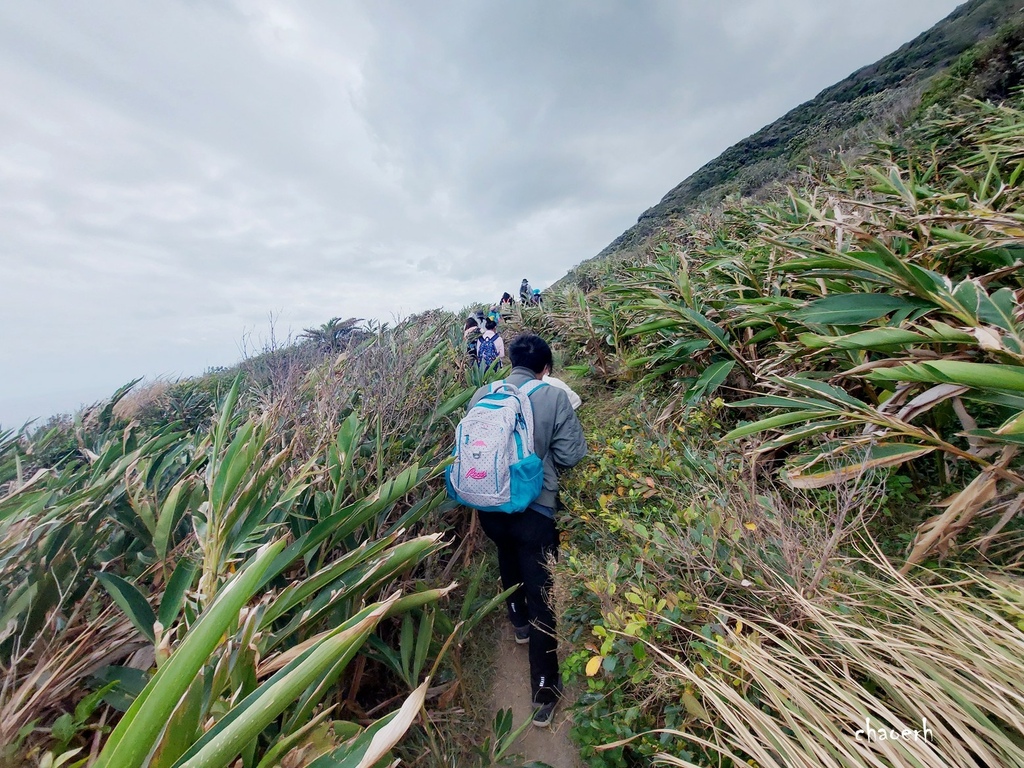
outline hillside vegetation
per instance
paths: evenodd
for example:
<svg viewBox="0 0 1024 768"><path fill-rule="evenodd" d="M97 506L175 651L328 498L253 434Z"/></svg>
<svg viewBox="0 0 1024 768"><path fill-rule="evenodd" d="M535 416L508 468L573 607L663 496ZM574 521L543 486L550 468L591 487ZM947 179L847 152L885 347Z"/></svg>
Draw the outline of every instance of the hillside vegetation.
<svg viewBox="0 0 1024 768"><path fill-rule="evenodd" d="M1024 170L1024 114L1012 107L965 101L953 112L936 111L898 145L881 146L862 163L809 183L780 203L739 205L716 219L695 221L641 260L603 266L602 288L586 294L573 288L546 318L546 332L564 339L607 391L591 388L595 460L572 480L568 556L561 568L575 651L567 665L588 683L576 732L591 765L632 765L644 754L678 765L716 765L720 755L761 765L1023 765L1021 698L1005 673L1019 674L1024 644L1021 581L1024 492L1018 426L1024 419L1021 193L1017 182ZM868 743L855 737L866 721L897 731L941 722L928 742Z"/></svg>
<svg viewBox="0 0 1024 768"><path fill-rule="evenodd" d="M596 255L597 260L634 253L686 215L703 207L715 208L728 195L756 196L774 183L789 181L801 166L830 157L839 150L849 157L865 153L874 139L899 129L914 119L923 93L935 88L934 78L944 76L954 64L963 77L939 94L925 94L926 103L966 91L978 98L1001 99L1020 78L1020 60L1007 60L999 70L1005 77L982 79L967 77L980 57L978 45L988 43L1000 29L1016 26L1024 17L1024 9L1012 0L970 0L929 30L877 62L859 70L722 153L668 192L660 202L640 215L638 222Z"/></svg>
<svg viewBox="0 0 1024 768"><path fill-rule="evenodd" d="M930 85L934 98L912 125L853 162L803 172L786 193L768 201L734 199L720 213L683 215L645 248L585 265L541 307L517 307L502 327L506 337L527 329L552 340L561 372L581 394L591 455L563 478L563 549L555 572L562 655L581 757L590 766L1024 766L1024 454L1024 101L1012 85L1021 40L1010 26ZM120 390L106 403L35 432L0 437L0 762L11 766L212 767L443 765L518 765L508 716L488 722L479 685L496 632L488 617L503 601L474 516L445 499L442 476L455 424L477 385L503 374L466 366L459 316L437 310L389 327L331 320L303 338L202 378ZM1005 87L1001 104L953 94ZM975 2L959 13L980 13L991 4Z"/></svg>

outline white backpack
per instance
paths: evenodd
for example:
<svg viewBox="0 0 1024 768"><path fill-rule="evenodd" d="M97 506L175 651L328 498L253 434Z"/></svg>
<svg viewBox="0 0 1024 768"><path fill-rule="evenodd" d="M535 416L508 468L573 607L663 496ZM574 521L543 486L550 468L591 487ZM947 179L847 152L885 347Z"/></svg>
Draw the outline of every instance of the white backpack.
<svg viewBox="0 0 1024 768"><path fill-rule="evenodd" d="M534 451L534 430L533 411L529 395L548 384L533 379L520 388L505 381L495 382L459 423L456 431L453 462L446 470L446 482L449 495L461 504L484 511L505 512L522 512L540 495L543 485L543 463Z"/></svg>

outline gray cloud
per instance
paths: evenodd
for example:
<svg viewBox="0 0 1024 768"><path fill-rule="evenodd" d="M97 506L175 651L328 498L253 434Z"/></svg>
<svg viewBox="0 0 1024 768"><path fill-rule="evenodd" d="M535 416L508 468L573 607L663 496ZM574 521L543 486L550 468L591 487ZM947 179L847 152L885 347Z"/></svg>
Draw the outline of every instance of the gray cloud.
<svg viewBox="0 0 1024 768"><path fill-rule="evenodd" d="M443 305L453 309L515 289L523 275L542 286L601 249L685 176L729 146L839 79L910 39L953 9L957 0L861 0L733 0L729 3L571 1L498 3L318 2L290 4L277 0L56 3L17 1L0 5L0 308L0 422L7 426L99 397L135 376L188 375L237 359L243 333L264 333L272 313L280 336L338 315L383 318Z"/></svg>

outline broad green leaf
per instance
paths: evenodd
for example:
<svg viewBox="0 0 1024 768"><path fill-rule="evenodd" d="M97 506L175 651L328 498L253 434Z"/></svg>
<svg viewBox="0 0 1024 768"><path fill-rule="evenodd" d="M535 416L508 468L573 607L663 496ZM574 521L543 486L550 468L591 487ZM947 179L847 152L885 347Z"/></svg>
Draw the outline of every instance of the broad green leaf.
<svg viewBox="0 0 1024 768"><path fill-rule="evenodd" d="M724 442L738 439L763 432L771 429L775 429L792 424L805 422L809 420L820 419L822 414L818 411L795 411L769 417L749 424L743 425L730 431L721 438Z"/></svg>
<svg viewBox="0 0 1024 768"><path fill-rule="evenodd" d="M368 607L302 654L249 695L225 716L209 731L175 764L175 768L222 768L229 765L241 751L312 683L340 657L358 648L388 610L390 601Z"/></svg>
<svg viewBox="0 0 1024 768"><path fill-rule="evenodd" d="M934 226L929 228L930 234L937 239L953 242L968 244L981 244L985 242L967 233L941 227Z"/></svg>
<svg viewBox="0 0 1024 768"><path fill-rule="evenodd" d="M433 637L435 613L431 610L423 610L417 636L411 683L415 684L423 670L430 648L430 644Z"/></svg>
<svg viewBox="0 0 1024 768"><path fill-rule="evenodd" d="M375 542L368 541L358 548L346 553L337 560L320 568L317 572L301 582L291 584L277 594L268 607L262 619L263 625L268 627L291 609L307 600L315 593L338 580L346 573L367 560L378 556L396 542L398 534L396 532Z"/></svg>
<svg viewBox="0 0 1024 768"><path fill-rule="evenodd" d="M278 739L266 752L255 768L275 768L282 764L282 758L295 747L312 731L324 721L332 713L332 709L324 709L313 717L301 728L293 733ZM372 634L369 640L373 639Z"/></svg>
<svg viewBox="0 0 1024 768"><path fill-rule="evenodd" d="M998 428L997 433L1001 435L1016 434L1024 434L1024 410L1007 420Z"/></svg>
<svg viewBox="0 0 1024 768"><path fill-rule="evenodd" d="M756 345L768 340L773 339L779 335L779 329L772 325L765 328L757 333L747 342L744 344L752 345Z"/></svg>
<svg viewBox="0 0 1024 768"><path fill-rule="evenodd" d="M770 395L757 397L731 403L729 407L742 408L755 406L806 409L816 409L823 413L833 413L836 409L834 403L816 398L807 398Z"/></svg>
<svg viewBox="0 0 1024 768"><path fill-rule="evenodd" d="M762 444L757 448L760 453L774 450L822 433L850 427L852 422L847 419L826 419L818 418L810 420L783 433L779 436Z"/></svg>
<svg viewBox="0 0 1024 768"><path fill-rule="evenodd" d="M461 392L453 396L435 408L431 415L431 419L435 420L439 420L448 416L452 413L466 405L472 397L476 389L472 387L468 387Z"/></svg>
<svg viewBox="0 0 1024 768"><path fill-rule="evenodd" d="M910 291L922 297L930 297L937 287L935 280L938 276L933 274L929 275L927 271L905 260L890 250L882 240L872 237L868 243L870 251L879 257L885 268Z"/></svg>
<svg viewBox="0 0 1024 768"><path fill-rule="evenodd" d="M454 583L446 587L438 589L423 590L402 596L391 605L388 612L388 617L400 615L406 612L438 600L451 592L458 585ZM502 592L501 600L508 596ZM485 615L486 610L482 609Z"/></svg>
<svg viewBox="0 0 1024 768"><path fill-rule="evenodd" d="M990 297L980 282L973 279L967 279L958 284L952 294L954 298L972 318L976 318L978 322L998 327L1012 334L1016 334L1014 314L1016 303L1013 292L1008 288L1001 288Z"/></svg>
<svg viewBox="0 0 1024 768"><path fill-rule="evenodd" d="M413 691L399 710L386 716L372 725L341 747L311 763L309 768L370 768L375 765L400 741L423 707L429 683L429 679Z"/></svg>
<svg viewBox="0 0 1024 768"><path fill-rule="evenodd" d="M806 307L791 314L792 318L804 323L822 325L861 325L882 318L893 312L903 309L916 309L926 305L919 301L886 294L856 293L832 295L815 301Z"/></svg>
<svg viewBox="0 0 1024 768"><path fill-rule="evenodd" d="M238 396L243 375L239 373L234 380L221 406L213 436L212 453L215 459L219 457L227 440L228 432L232 426L234 409Z"/></svg>
<svg viewBox="0 0 1024 768"><path fill-rule="evenodd" d="M399 644L401 662L403 675L407 683L412 682L412 660L414 648L415 636L415 629L412 614L408 613L403 618L401 628Z"/></svg>
<svg viewBox="0 0 1024 768"><path fill-rule="evenodd" d="M942 322L933 319L929 319L930 329L927 328L923 329L932 341L939 342L960 343L975 344L977 340L974 336L964 331Z"/></svg>
<svg viewBox="0 0 1024 768"><path fill-rule="evenodd" d="M412 569L426 557L443 546L439 541L441 533L428 536L423 536L403 542L389 549L373 561L351 569L305 604L304 610L295 616L276 633L265 650L275 647L303 626L309 626L320 620L332 607L354 595L368 594L399 574Z"/></svg>
<svg viewBox="0 0 1024 768"><path fill-rule="evenodd" d="M119 685L119 682L115 680L88 694L76 705L74 712L74 720L80 724L84 724L98 707L106 695Z"/></svg>
<svg viewBox="0 0 1024 768"><path fill-rule="evenodd" d="M515 591L515 586L510 588L496 595L481 605L471 605L464 601L462 612L463 621L458 626L459 637L464 638L472 631L475 626L501 604Z"/></svg>
<svg viewBox="0 0 1024 768"><path fill-rule="evenodd" d="M171 715L168 724L147 768L169 768L191 747L202 732L200 727L203 714L204 682L203 676L198 676L186 692Z"/></svg>
<svg viewBox="0 0 1024 768"><path fill-rule="evenodd" d="M953 290L952 295L957 302L971 317L979 318L979 312L983 298L986 302L988 297L981 285L975 280L968 279L959 283Z"/></svg>
<svg viewBox="0 0 1024 768"><path fill-rule="evenodd" d="M979 437L991 442L1002 444L1024 445L1024 434L1011 432L1003 433L996 431L984 429L977 429L964 432L963 434L973 437Z"/></svg>
<svg viewBox="0 0 1024 768"><path fill-rule="evenodd" d="M293 542L267 571L263 586L278 575L294 561L328 539L339 540L355 531L366 522L410 492L420 484L431 479L434 473L444 470L421 469L417 463L402 471L398 477L384 482L370 495L344 507L323 520Z"/></svg>
<svg viewBox="0 0 1024 768"><path fill-rule="evenodd" d="M985 390L1006 390L1016 392L1024 392L1024 366L967 362L951 360L938 360L925 363L908 364L887 368L876 369L865 375L869 380L918 382L929 383L950 383Z"/></svg>
<svg viewBox="0 0 1024 768"><path fill-rule="evenodd" d="M1002 328L1011 333L1016 333L1015 312L1017 305L1013 291L1005 287L992 294L987 304L983 307L982 320Z"/></svg>
<svg viewBox="0 0 1024 768"><path fill-rule="evenodd" d="M868 405L850 395L843 389L830 384L803 376L778 378L779 382L792 389L804 392L821 395L829 401L861 411L868 409Z"/></svg>
<svg viewBox="0 0 1024 768"><path fill-rule="evenodd" d="M126 712L137 697L144 689L150 678L146 672L134 668L118 666L110 666L102 668L96 672L95 678L103 683L110 682L117 684L104 695L104 702L119 712Z"/></svg>
<svg viewBox="0 0 1024 768"><path fill-rule="evenodd" d="M268 566L284 547L283 542L279 541L265 546L227 582L209 606L185 635L180 645L159 669L108 738L94 768L140 768L158 741L180 699L221 641L226 631L237 619L242 606L250 599Z"/></svg>
<svg viewBox="0 0 1024 768"><path fill-rule="evenodd" d="M342 492L346 489L348 472L351 466L353 457L363 430L362 425L356 413L352 413L346 418L338 432L335 442L330 448L328 454L328 469L331 480L338 492Z"/></svg>
<svg viewBox="0 0 1024 768"><path fill-rule="evenodd" d="M961 395L962 399L986 403L1008 408L1018 412L1024 410L1024 396L1011 394L1004 392L988 392L979 390L969 389Z"/></svg>
<svg viewBox="0 0 1024 768"><path fill-rule="evenodd" d="M626 338L638 335L642 335L669 328L678 328L681 324L679 320L668 318L664 318L639 325L626 330L621 336Z"/></svg>
<svg viewBox="0 0 1024 768"><path fill-rule="evenodd" d="M151 643L155 643L154 625L157 617L148 602L142 594L135 586L118 576L104 572L97 572L96 577L101 583L117 604L126 614L132 623Z"/></svg>
<svg viewBox="0 0 1024 768"><path fill-rule="evenodd" d="M826 458L820 458L804 468L794 469L786 471L786 478L790 485L797 488L818 488L850 481L871 470L899 465L905 462L931 453L936 448L903 443L883 443L873 443L867 447L861 444L851 444L842 451L829 453Z"/></svg>
<svg viewBox="0 0 1024 768"><path fill-rule="evenodd" d="M731 348L729 344L729 339L723 329L707 318L704 314L688 308L681 308L680 312L689 319L692 325L704 332L712 341L716 343L725 350L731 352Z"/></svg>
<svg viewBox="0 0 1024 768"><path fill-rule="evenodd" d="M196 564L189 560L184 558L179 561L166 585L161 601L157 617L164 628L168 629L176 619L181 609L187 591L192 585L197 568Z"/></svg>
<svg viewBox="0 0 1024 768"><path fill-rule="evenodd" d="M172 532L187 508L193 488L193 483L190 477L184 476L174 485L161 505L153 536L153 545L158 559L165 558L170 547Z"/></svg>
<svg viewBox="0 0 1024 768"><path fill-rule="evenodd" d="M215 469L210 494L211 517L225 513L227 505L247 474L251 471L254 461L263 445L264 437L262 430L258 430L253 421L247 419L238 430L222 457L214 457L214 462L210 465Z"/></svg>
<svg viewBox="0 0 1024 768"><path fill-rule="evenodd" d="M74 719L70 713L65 713L56 718L52 724L50 729L52 738L60 745L66 745L74 737L76 730Z"/></svg>
<svg viewBox="0 0 1024 768"><path fill-rule="evenodd" d="M848 350L879 349L888 350L918 343L929 341L928 337L920 333L899 328L884 327L871 329L840 336L830 336L807 333L799 334L798 339L803 345L811 349L839 349Z"/></svg>
<svg viewBox="0 0 1024 768"><path fill-rule="evenodd" d="M727 360L714 363L706 368L688 392L687 397L687 402L693 402L700 398L711 394L723 383L736 364L734 360Z"/></svg>

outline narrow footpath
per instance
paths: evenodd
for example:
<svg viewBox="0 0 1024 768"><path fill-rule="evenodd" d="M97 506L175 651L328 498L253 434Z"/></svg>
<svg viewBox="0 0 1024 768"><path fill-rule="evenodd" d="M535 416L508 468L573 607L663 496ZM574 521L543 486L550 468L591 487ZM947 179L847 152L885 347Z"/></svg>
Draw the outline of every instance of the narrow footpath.
<svg viewBox="0 0 1024 768"><path fill-rule="evenodd" d="M532 708L528 679L528 651L526 645L518 645L514 642L511 625L503 620L497 637L498 651L495 655L495 666L494 680L491 696L491 717L503 708L511 708L516 726L532 716ZM540 761L554 768L583 768L576 749L569 738L569 731L572 725L570 707L564 702L555 712L554 720L549 728L538 728L531 725L521 734L512 750L523 756L526 761ZM571 698L572 694L567 688L566 696Z"/></svg>

